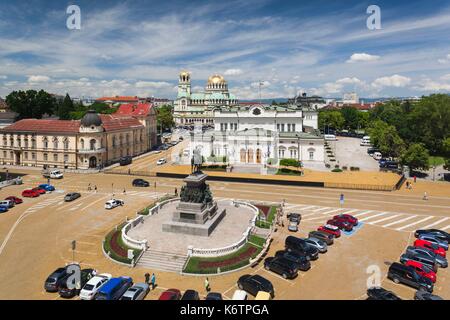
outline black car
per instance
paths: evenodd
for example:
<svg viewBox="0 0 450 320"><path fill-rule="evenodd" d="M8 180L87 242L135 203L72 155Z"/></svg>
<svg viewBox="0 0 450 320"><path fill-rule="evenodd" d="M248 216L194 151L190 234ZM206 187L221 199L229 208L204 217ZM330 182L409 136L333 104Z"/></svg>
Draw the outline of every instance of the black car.
<svg viewBox="0 0 450 320"><path fill-rule="evenodd" d="M124 166L128 165L132 163L132 157L130 156L123 156L125 157L121 157L119 161L120 165L120 166Z"/></svg>
<svg viewBox="0 0 450 320"><path fill-rule="evenodd" d="M393 262L389 268L388 273L388 278L396 283L402 283L406 285L410 286L419 290L423 290L432 293L433 291L433 284L431 280L419 275L412 267Z"/></svg>
<svg viewBox="0 0 450 320"><path fill-rule="evenodd" d="M415 235L416 239L417 238L422 235L431 235L434 237L447 242L450 243L450 234L444 231L436 229L427 229L425 230L416 230Z"/></svg>
<svg viewBox="0 0 450 320"><path fill-rule="evenodd" d="M394 294L394 293L383 288L378 288L374 287L367 290L368 300L403 300Z"/></svg>
<svg viewBox="0 0 450 320"><path fill-rule="evenodd" d="M415 300L445 300L439 296L435 295L432 294L426 291L419 290L415 292L414 299Z"/></svg>
<svg viewBox="0 0 450 320"><path fill-rule="evenodd" d="M69 289L70 274L67 274L63 281L61 286L59 290L59 295L64 298L72 298L79 294L81 290L84 286L91 278L95 276L96 272L94 269L82 269L80 275L80 283L74 288Z"/></svg>
<svg viewBox="0 0 450 320"><path fill-rule="evenodd" d="M287 215L287 219L288 218L290 222L294 222L298 224L300 224L301 218L301 214L295 213L291 213Z"/></svg>
<svg viewBox="0 0 450 320"><path fill-rule="evenodd" d="M268 292L273 299L274 295L274 289L272 283L268 280L259 275L247 275L242 276L238 279L237 284L240 290L244 290L254 296L260 291Z"/></svg>
<svg viewBox="0 0 450 320"><path fill-rule="evenodd" d="M310 237L308 238L316 238L323 241L328 245L326 246L332 245L334 242L334 236L331 234L325 232L319 231L311 231L308 236Z"/></svg>
<svg viewBox="0 0 450 320"><path fill-rule="evenodd" d="M281 257L269 257L265 259L264 264L264 268L267 270L272 271L280 275L285 279L291 279L295 278L298 274L298 269L297 264L291 261Z"/></svg>
<svg viewBox="0 0 450 320"><path fill-rule="evenodd" d="M135 179L134 181L133 179L132 185L135 187L149 187L149 182L143 179Z"/></svg>
<svg viewBox="0 0 450 320"><path fill-rule="evenodd" d="M45 282L44 287L47 292L57 292L61 286L63 281L67 275L67 267L63 267L65 268L59 268L49 275Z"/></svg>
<svg viewBox="0 0 450 320"><path fill-rule="evenodd" d="M208 293L205 299L206 300L217 300L215 301L223 300L221 293L213 292L209 292L211 293Z"/></svg>
<svg viewBox="0 0 450 320"><path fill-rule="evenodd" d="M292 251L297 252L301 254L305 254L308 260L314 260L318 259L319 255L319 250L316 248L310 245L302 239L292 236L288 236L285 241L285 247L288 251Z"/></svg>
<svg viewBox="0 0 450 320"><path fill-rule="evenodd" d="M64 201L66 202L70 202L75 200L81 197L81 194L76 192L71 192L73 193L69 193L64 197Z"/></svg>
<svg viewBox="0 0 450 320"><path fill-rule="evenodd" d="M368 147L367 152L369 155L373 155L375 152L379 152L380 150L376 148L369 148Z"/></svg>
<svg viewBox="0 0 450 320"><path fill-rule="evenodd" d="M181 300L191 300L193 301L200 300L199 293L197 291L193 290L186 290L182 297L181 296Z"/></svg>
<svg viewBox="0 0 450 320"><path fill-rule="evenodd" d="M307 271L311 268L311 264L310 262L305 255L294 251L289 251L281 250L276 252L275 257L279 258L283 258L292 262L296 264L299 270L303 271Z"/></svg>

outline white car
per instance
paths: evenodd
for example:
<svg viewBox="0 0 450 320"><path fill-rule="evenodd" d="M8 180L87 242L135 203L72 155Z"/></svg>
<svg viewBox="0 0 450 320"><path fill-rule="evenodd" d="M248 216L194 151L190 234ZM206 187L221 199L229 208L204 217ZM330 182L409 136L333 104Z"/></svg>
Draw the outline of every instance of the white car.
<svg viewBox="0 0 450 320"><path fill-rule="evenodd" d="M95 276L88 281L85 285L80 292L79 296L81 300L93 300L96 294L100 289L108 280L112 278L112 274L101 274Z"/></svg>
<svg viewBox="0 0 450 320"><path fill-rule="evenodd" d="M159 159L157 162L157 165L162 165L168 162L167 161L165 158L161 158L163 159Z"/></svg>
<svg viewBox="0 0 450 320"><path fill-rule="evenodd" d="M382 159L382 154L380 152L376 152L373 154L373 158L378 161L378 160Z"/></svg>
<svg viewBox="0 0 450 320"><path fill-rule="evenodd" d="M114 199L107 201L105 204L105 209L112 209L119 206L123 206L124 205L124 201L119 199Z"/></svg>
<svg viewBox="0 0 450 320"><path fill-rule="evenodd" d="M230 300L247 300L247 292L242 290L236 290L233 295L232 299Z"/></svg>

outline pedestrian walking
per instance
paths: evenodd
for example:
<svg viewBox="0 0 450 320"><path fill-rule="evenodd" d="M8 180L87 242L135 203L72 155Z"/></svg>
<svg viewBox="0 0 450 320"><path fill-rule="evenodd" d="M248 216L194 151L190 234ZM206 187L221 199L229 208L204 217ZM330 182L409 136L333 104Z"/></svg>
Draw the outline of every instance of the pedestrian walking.
<svg viewBox="0 0 450 320"><path fill-rule="evenodd" d="M406 188L409 189L410 189L410 183L408 180L406 183Z"/></svg>
<svg viewBox="0 0 450 320"><path fill-rule="evenodd" d="M177 195L178 197L178 191L176 187L175 189L175 193L174 191L176 197Z"/></svg>
<svg viewBox="0 0 450 320"><path fill-rule="evenodd" d="M205 289L205 290L209 293L211 289L210 288L209 280L207 276L204 283Z"/></svg>
<svg viewBox="0 0 450 320"><path fill-rule="evenodd" d="M152 288L152 290L154 290L156 286L156 277L154 273L152 273L151 280L150 280Z"/></svg>
<svg viewBox="0 0 450 320"><path fill-rule="evenodd" d="M149 273L145 273L145 283L149 285L150 285L150 274Z"/></svg>
<svg viewBox="0 0 450 320"><path fill-rule="evenodd" d="M427 192L424 192L423 200L428 200L428 197Z"/></svg>
<svg viewBox="0 0 450 320"><path fill-rule="evenodd" d="M88 191L91 191L91 184L89 182L88 186L87 190L88 188Z"/></svg>
<svg viewBox="0 0 450 320"><path fill-rule="evenodd" d="M414 176L414 183L416 183L416 176Z"/></svg>
<svg viewBox="0 0 450 320"><path fill-rule="evenodd" d="M124 187L123 192L124 196L126 193L126 189Z"/></svg>
<svg viewBox="0 0 450 320"><path fill-rule="evenodd" d="M96 194L97 192L97 186L95 184L94 188Z"/></svg>

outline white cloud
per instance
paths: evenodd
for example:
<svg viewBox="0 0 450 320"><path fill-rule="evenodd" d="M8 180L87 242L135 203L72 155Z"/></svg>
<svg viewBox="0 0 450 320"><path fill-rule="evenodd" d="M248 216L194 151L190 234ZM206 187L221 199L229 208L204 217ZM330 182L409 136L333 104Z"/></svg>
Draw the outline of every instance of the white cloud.
<svg viewBox="0 0 450 320"><path fill-rule="evenodd" d="M135 83L135 86L138 88L155 88L159 89L160 88L164 88L172 86L173 85L167 82L163 82L145 81L139 81Z"/></svg>
<svg viewBox="0 0 450 320"><path fill-rule="evenodd" d="M345 77L347 78L343 78L336 81L337 84L341 84L345 85L348 84L361 84L362 82L361 80L355 77L349 78L351 77Z"/></svg>
<svg viewBox="0 0 450 320"><path fill-rule="evenodd" d="M376 61L380 59L380 56L376 55L372 55L365 53L354 53L350 58L350 59L346 61L347 63L364 62Z"/></svg>
<svg viewBox="0 0 450 320"><path fill-rule="evenodd" d="M447 74L442 76L439 78L445 81L450 81L450 74Z"/></svg>
<svg viewBox="0 0 450 320"><path fill-rule="evenodd" d="M240 69L229 69L224 72L224 75L229 76L235 76L240 75L244 72Z"/></svg>
<svg viewBox="0 0 450 320"><path fill-rule="evenodd" d="M375 88L379 88L380 89L386 87L394 87L399 88L407 86L411 81L411 79L410 78L399 75L395 74L397 75L382 77L378 78L372 82L372 86Z"/></svg>
<svg viewBox="0 0 450 320"><path fill-rule="evenodd" d="M51 80L50 77L41 75L32 75L28 77L28 82L31 83L42 83L49 82Z"/></svg>
<svg viewBox="0 0 450 320"><path fill-rule="evenodd" d="M450 54L447 54L445 58L438 59L438 62L441 64L445 64L450 63Z"/></svg>
<svg viewBox="0 0 450 320"><path fill-rule="evenodd" d="M414 88L422 91L433 92L441 91L446 92L450 92L450 83L442 82L435 81L428 78L426 78L421 80L419 85ZM446 75L448 76L448 80L450 80L450 75Z"/></svg>
<svg viewBox="0 0 450 320"><path fill-rule="evenodd" d="M8 78L6 75L0 75L0 79L4 80Z"/></svg>

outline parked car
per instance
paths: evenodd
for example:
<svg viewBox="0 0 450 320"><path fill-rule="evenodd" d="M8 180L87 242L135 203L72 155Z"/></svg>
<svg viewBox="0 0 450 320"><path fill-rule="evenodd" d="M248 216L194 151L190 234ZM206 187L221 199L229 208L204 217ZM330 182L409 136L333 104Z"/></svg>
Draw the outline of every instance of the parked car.
<svg viewBox="0 0 450 320"><path fill-rule="evenodd" d="M302 239L291 236L288 236L285 241L285 247L288 251L292 251L302 253L300 254L305 254L308 260L314 260L318 259L318 255L319 251L315 248L308 244Z"/></svg>
<svg viewBox="0 0 450 320"><path fill-rule="evenodd" d="M388 279L392 280L397 284L402 283L406 285L432 293L433 289L433 284L431 280L427 278L423 277L416 273L412 267L406 266L399 263L393 262L389 268L388 273Z"/></svg>
<svg viewBox="0 0 450 320"><path fill-rule="evenodd" d="M70 281L69 274L64 280L61 286L58 291L59 291L59 295L64 298L72 298L79 294L84 286L89 280L95 276L96 272L96 270L92 269L82 269L80 275L80 282L75 285L77 286L73 288L69 288L69 284L68 281Z"/></svg>
<svg viewBox="0 0 450 320"><path fill-rule="evenodd" d="M353 230L353 225L349 222L341 220L333 219L327 221L327 225L332 225L338 227L340 230L349 232Z"/></svg>
<svg viewBox="0 0 450 320"><path fill-rule="evenodd" d="M76 192L72 192L74 193L69 193L64 197L64 201L66 202L70 202L75 200L81 197L81 194Z"/></svg>
<svg viewBox="0 0 450 320"><path fill-rule="evenodd" d="M188 289L190 290L186 290L181 298L181 300L185 300L196 301L200 300L200 297L198 292L194 290Z"/></svg>
<svg viewBox="0 0 450 320"><path fill-rule="evenodd" d="M149 292L150 288L149 284L145 283L138 283L136 284L135 284L131 287L124 293L120 299L121 300L143 300Z"/></svg>
<svg viewBox="0 0 450 320"><path fill-rule="evenodd" d="M418 239L427 241L437 245L440 247L441 247L447 251L448 251L448 242L437 236L433 234L423 234L419 235Z"/></svg>
<svg viewBox="0 0 450 320"><path fill-rule="evenodd" d="M419 254L430 257L430 258L434 259L439 266L443 268L444 268L448 267L448 263L447 259L433 252L433 251L426 248L416 247L412 246L408 246L405 253L413 255Z"/></svg>
<svg viewBox="0 0 450 320"><path fill-rule="evenodd" d="M25 190L22 192L22 196L25 197L39 197L40 195L41 194L33 190L29 189L30 190Z"/></svg>
<svg viewBox="0 0 450 320"><path fill-rule="evenodd" d="M14 196L10 196L4 199L6 200L10 200L14 202L15 204L19 204L23 203L23 200L20 198Z"/></svg>
<svg viewBox="0 0 450 320"><path fill-rule="evenodd" d="M38 186L39 188L43 189L47 192L50 192L55 191L55 187L53 185L47 184L42 184Z"/></svg>
<svg viewBox="0 0 450 320"><path fill-rule="evenodd" d="M439 296L435 295L423 290L417 290L414 296L414 300L445 300Z"/></svg>
<svg viewBox="0 0 450 320"><path fill-rule="evenodd" d="M271 297L274 298L274 289L272 283L268 280L259 275L248 275L248 274L240 277L237 282L238 287L240 290L244 290L254 296L256 296L259 291L264 291L270 293Z"/></svg>
<svg viewBox="0 0 450 320"><path fill-rule="evenodd" d="M300 224L301 218L301 214L297 213L290 213L287 215L287 219L288 218L290 222L294 222L298 224L296 225Z"/></svg>
<svg viewBox="0 0 450 320"><path fill-rule="evenodd" d="M205 298L205 300L217 300L215 301L223 300L222 295L221 293L215 292L209 292Z"/></svg>
<svg viewBox="0 0 450 320"><path fill-rule="evenodd" d="M247 300L247 292L243 290L235 290L235 292L234 292L231 300Z"/></svg>
<svg viewBox="0 0 450 320"><path fill-rule="evenodd" d="M4 213L8 211L9 210L7 206L0 206L0 213Z"/></svg>
<svg viewBox="0 0 450 320"><path fill-rule="evenodd" d="M341 233L338 227L331 225L327 224L323 226L321 226L316 230L318 231L322 231L333 235L337 238L339 238L341 235Z"/></svg>
<svg viewBox="0 0 450 320"><path fill-rule="evenodd" d="M105 204L105 209L107 209L109 210L119 206L123 206L124 205L124 201L119 199L111 199L113 200L108 200Z"/></svg>
<svg viewBox="0 0 450 320"><path fill-rule="evenodd" d="M42 188L38 187L31 189L32 190L38 193L39 195L46 194L46 190Z"/></svg>
<svg viewBox="0 0 450 320"><path fill-rule="evenodd" d="M68 273L67 271L69 266L68 264L68 266L59 268L52 272L47 278L44 284L44 289L48 292L58 292L64 280Z"/></svg>
<svg viewBox="0 0 450 320"><path fill-rule="evenodd" d="M334 235L325 232L317 231L312 231L307 235L311 238L313 238L313 237L323 241L328 245L326 246L332 245L334 242Z"/></svg>
<svg viewBox="0 0 450 320"><path fill-rule="evenodd" d="M298 274L298 268L296 264L284 258L269 257L265 259L264 264L264 268L269 271L272 271L280 275L285 279L291 279L295 278Z"/></svg>
<svg viewBox="0 0 450 320"><path fill-rule="evenodd" d="M441 256L445 258L446 256L446 252L444 248L440 247L437 245L425 240L417 239L416 241L415 239L414 246L416 247L420 247L428 249Z"/></svg>
<svg viewBox="0 0 450 320"><path fill-rule="evenodd" d="M15 206L15 205L14 201L10 200L0 200L0 206L1 206L5 207L9 209Z"/></svg>
<svg viewBox="0 0 450 320"><path fill-rule="evenodd" d="M101 274L95 276L88 281L81 290L79 295L81 300L93 300L95 296L102 286L106 283L112 278L111 274Z"/></svg>
<svg viewBox="0 0 450 320"><path fill-rule="evenodd" d="M123 156L125 157L121 157L119 161L120 165L120 166L124 166L128 165L132 163L132 157L130 156Z"/></svg>
<svg viewBox="0 0 450 320"><path fill-rule="evenodd" d="M143 179L135 179L134 181L133 179L132 185L135 187L149 187L149 182Z"/></svg>
<svg viewBox="0 0 450 320"><path fill-rule="evenodd" d="M419 238L420 235L432 235L435 237L445 241L450 242L450 234L444 231L437 229L427 229L425 230L416 230L415 235L416 238Z"/></svg>
<svg viewBox="0 0 450 320"><path fill-rule="evenodd" d="M169 289L165 291L160 295L159 300L180 300L181 298L181 292L177 289Z"/></svg>
<svg viewBox="0 0 450 320"><path fill-rule="evenodd" d="M298 230L298 223L294 221L289 221L288 228L289 231L293 232L297 232Z"/></svg>
<svg viewBox="0 0 450 320"><path fill-rule="evenodd" d="M375 288L370 288L367 290L368 300L403 300L400 298L391 291L389 291L383 288L379 288L373 287Z"/></svg>
<svg viewBox="0 0 450 320"><path fill-rule="evenodd" d="M95 296L94 300L119 300L121 297L133 284L132 278L128 277L120 277L116 278L111 278L103 285Z"/></svg>
<svg viewBox="0 0 450 320"><path fill-rule="evenodd" d="M319 251L319 253L326 253L327 251L327 244L323 241L317 238L311 237L307 238L302 239L308 244L318 249Z"/></svg>
<svg viewBox="0 0 450 320"><path fill-rule="evenodd" d="M355 217L351 215L347 214L338 214L340 215L335 215L333 218L333 220L337 220L344 221L348 222L354 226L357 226L358 224L358 219Z"/></svg>
<svg viewBox="0 0 450 320"><path fill-rule="evenodd" d="M407 261L411 260L416 261L428 266L430 268L435 272L437 272L438 268L438 266L435 260L435 259L419 254L412 255L410 254L406 254L406 253L400 256L400 262L404 264L406 264Z"/></svg>
<svg viewBox="0 0 450 320"><path fill-rule="evenodd" d="M156 164L158 165L162 165L168 162L167 161L165 158L162 158L158 160Z"/></svg>
<svg viewBox="0 0 450 320"><path fill-rule="evenodd" d="M378 152L374 152L372 156L374 159L378 161L379 160L382 158L382 154L381 153L377 151Z"/></svg>
<svg viewBox="0 0 450 320"><path fill-rule="evenodd" d="M294 251L291 251L281 250L276 252L275 257L279 258L283 258L292 262L295 263L299 270L303 271L307 271L311 268L311 264L310 262L305 255Z"/></svg>
<svg viewBox="0 0 450 320"><path fill-rule="evenodd" d="M367 152L371 157L375 152L379 152L380 150L376 148L368 148L367 151Z"/></svg>
<svg viewBox="0 0 450 320"><path fill-rule="evenodd" d="M414 268L415 271L420 275L425 277L429 279L434 283L436 282L436 274L431 268L424 264L417 261L411 260L407 260L409 261L406 261L405 265Z"/></svg>

